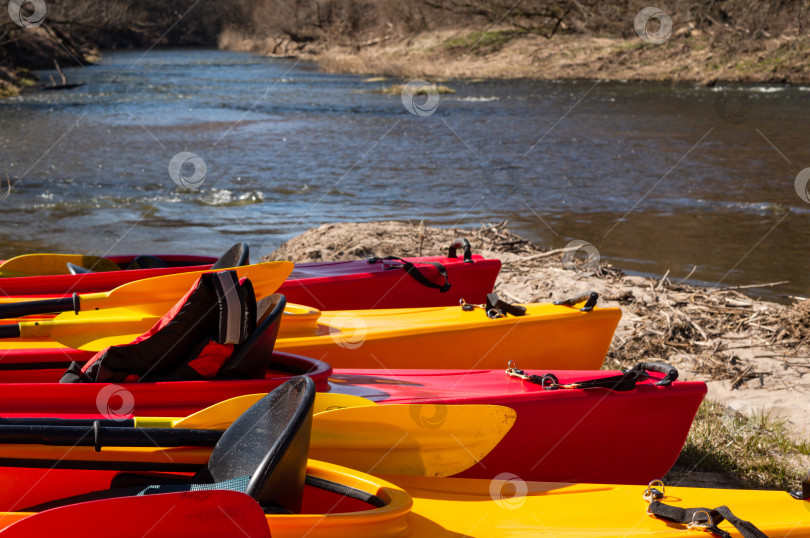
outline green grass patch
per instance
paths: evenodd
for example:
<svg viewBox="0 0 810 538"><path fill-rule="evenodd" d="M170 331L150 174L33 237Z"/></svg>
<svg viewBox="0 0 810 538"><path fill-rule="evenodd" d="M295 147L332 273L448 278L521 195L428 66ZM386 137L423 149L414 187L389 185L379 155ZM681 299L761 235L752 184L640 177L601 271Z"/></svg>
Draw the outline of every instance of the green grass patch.
<svg viewBox="0 0 810 538"><path fill-rule="evenodd" d="M498 51L517 36L519 32L511 30L492 30L475 32L463 36L455 37L446 40L442 43L442 47L448 51L462 53L471 52L478 55L483 55Z"/></svg>
<svg viewBox="0 0 810 538"><path fill-rule="evenodd" d="M810 453L810 443L797 439L788 431L784 420L776 419L764 413L749 417L715 402L705 400L699 409L685 445L673 469L680 472L692 471L720 473L728 475L743 488L784 490L795 489L806 474L807 457Z"/></svg>

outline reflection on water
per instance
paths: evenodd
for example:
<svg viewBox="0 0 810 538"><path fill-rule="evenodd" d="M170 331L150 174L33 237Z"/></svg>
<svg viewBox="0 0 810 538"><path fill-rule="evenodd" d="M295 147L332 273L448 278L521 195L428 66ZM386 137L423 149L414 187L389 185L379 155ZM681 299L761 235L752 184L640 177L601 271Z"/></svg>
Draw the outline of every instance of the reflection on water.
<svg viewBox="0 0 810 538"><path fill-rule="evenodd" d="M109 52L99 66L68 71L69 78L87 85L70 91L34 93L0 101L1 173L9 172L15 185L8 199L0 201L1 258L35 250L104 252L197 252L216 255L234 241L249 241L257 253L268 251L286 239L322 222L409 218L439 225L472 225L509 219L517 232L557 248L576 238L595 244L604 258L629 271L683 278L697 265L692 280L737 285L788 279L791 285L762 293L809 295L807 240L810 206L795 195L794 177L810 164L807 130L810 90L792 87L706 88L629 83L498 81L448 83L458 93L442 96L436 113L422 118L407 112L399 96L372 93L386 83L365 82L363 77L325 74L308 64L212 50L155 50L138 61L143 52ZM178 189L167 171L171 158L184 151L204 159L206 171L200 190Z"/></svg>

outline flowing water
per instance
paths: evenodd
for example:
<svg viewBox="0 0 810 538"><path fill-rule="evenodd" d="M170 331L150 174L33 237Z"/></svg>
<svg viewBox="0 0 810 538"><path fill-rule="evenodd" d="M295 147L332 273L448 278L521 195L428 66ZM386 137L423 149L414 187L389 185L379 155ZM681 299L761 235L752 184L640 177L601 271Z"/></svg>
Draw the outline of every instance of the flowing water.
<svg viewBox="0 0 810 538"><path fill-rule="evenodd" d="M752 291L767 297L810 294L810 276L807 272L810 207L795 191L796 174L809 166L810 88L769 86L703 88L646 83L567 81L447 81L456 94L442 94L433 114L424 97L415 97L424 115L411 114L399 95L375 92L398 81L368 82L365 77L322 73L314 65L222 51L195 49L109 52L97 66L66 70L69 80L86 84L73 90L30 93L0 101L0 175L11 175L11 194L0 201L0 259L31 251L80 251L92 253L219 253L235 241L249 241L255 258L302 231L324 222L405 219L439 225L476 225L509 219L512 230L557 249L575 238L593 244L603 258L632 273L660 276L669 269L671 279L728 285L790 280L789 285ZM168 170L173 157L182 151L199 155L178 170L200 188L178 188Z"/></svg>

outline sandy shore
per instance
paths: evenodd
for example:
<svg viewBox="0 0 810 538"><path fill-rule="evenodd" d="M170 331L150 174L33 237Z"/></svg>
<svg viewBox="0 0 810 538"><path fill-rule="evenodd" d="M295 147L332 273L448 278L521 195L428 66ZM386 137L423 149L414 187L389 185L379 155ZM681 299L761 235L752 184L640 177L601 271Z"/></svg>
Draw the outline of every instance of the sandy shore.
<svg viewBox="0 0 810 538"><path fill-rule="evenodd" d="M619 306L624 312L606 361L606 367L629 366L644 360L662 360L678 367L682 378L704 380L709 386L709 398L727 405L729 409L752 415L762 412L786 419L789 429L802 438L807 438L810 431L810 375L810 354L804 344L810 331L810 300L788 306L754 299L737 289L702 288L675 283L666 278L652 279L625 275L617 268L602 264L591 274L566 268L561 253L544 249L509 232L504 225L469 229L438 229L414 223L383 222L354 224L329 224L310 230L286 243L265 258L270 259L290 259L297 262L357 259L373 255L432 255L442 252L455 237L463 236L470 240L476 253L501 259L504 265L494 290L510 302L542 302L570 297L588 290L599 292L602 306Z"/></svg>

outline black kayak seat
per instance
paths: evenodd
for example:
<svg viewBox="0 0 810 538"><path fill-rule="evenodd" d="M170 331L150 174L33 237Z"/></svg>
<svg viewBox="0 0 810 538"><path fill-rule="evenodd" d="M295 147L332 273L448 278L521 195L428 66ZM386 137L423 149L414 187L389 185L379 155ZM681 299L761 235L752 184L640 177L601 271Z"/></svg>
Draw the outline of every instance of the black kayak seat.
<svg viewBox="0 0 810 538"><path fill-rule="evenodd" d="M139 255L130 262L126 268L126 270L148 269L161 268L166 268L169 266L161 259L152 255Z"/></svg>
<svg viewBox="0 0 810 538"><path fill-rule="evenodd" d="M260 300L257 304L257 327L248 337L223 364L217 376L218 379L261 379L265 377L266 372L278 334L286 302L286 298L281 294L272 294Z"/></svg>
<svg viewBox="0 0 810 538"><path fill-rule="evenodd" d="M187 482L181 484L176 478L166 483L103 490L56 500L20 510L33 512L89 501L120 497L189 491L226 489L243 492L256 500L266 512L301 513L312 424L315 384L308 376L298 376L282 384L245 411L223 434L213 449L208 463Z"/></svg>
<svg viewBox="0 0 810 538"><path fill-rule="evenodd" d="M243 266L249 264L249 247L247 243L242 242L233 245L212 265L211 269L223 269Z"/></svg>

